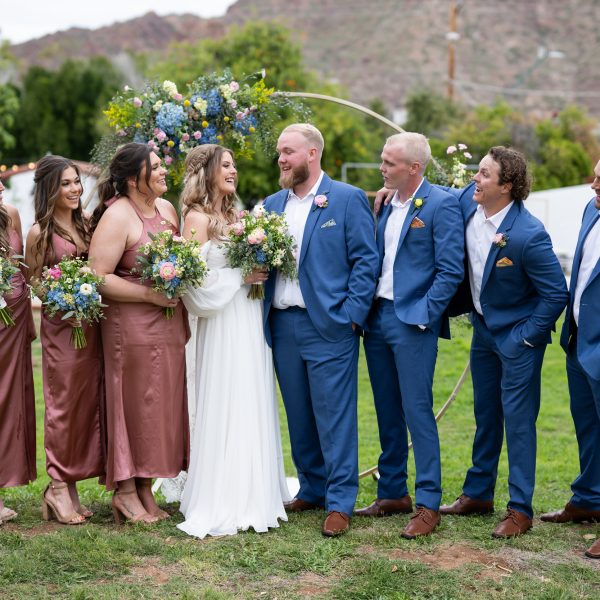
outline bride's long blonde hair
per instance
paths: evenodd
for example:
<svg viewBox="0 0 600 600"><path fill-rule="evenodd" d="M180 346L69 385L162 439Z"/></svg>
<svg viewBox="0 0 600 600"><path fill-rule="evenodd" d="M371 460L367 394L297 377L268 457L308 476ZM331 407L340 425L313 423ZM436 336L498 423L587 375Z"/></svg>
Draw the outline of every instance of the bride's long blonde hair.
<svg viewBox="0 0 600 600"><path fill-rule="evenodd" d="M217 191L217 178L220 174L222 157L224 153L228 153L234 158L232 151L219 145L213 144L204 144L193 148L187 155L185 161L185 169L184 186L180 200L184 218L192 210L198 210L207 215L209 220L208 231L208 239L222 239L227 237L226 227L219 217L219 212L228 224L234 223L237 219L236 203L240 201L236 193L225 196L220 211L216 209L214 203Z"/></svg>

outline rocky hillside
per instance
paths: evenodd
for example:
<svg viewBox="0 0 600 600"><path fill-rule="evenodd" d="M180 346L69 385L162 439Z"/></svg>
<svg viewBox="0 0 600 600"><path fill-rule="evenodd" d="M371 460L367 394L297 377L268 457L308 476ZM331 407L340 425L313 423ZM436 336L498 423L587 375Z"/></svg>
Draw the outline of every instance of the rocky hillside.
<svg viewBox="0 0 600 600"><path fill-rule="evenodd" d="M157 16L153 12L136 19L93 30L73 29L13 46L12 51L25 65L34 63L54 67L68 57L81 57L101 54L116 57L128 53L164 49L171 41L194 40L225 35L229 27L255 19L280 21L288 26L302 46L307 65L326 78L344 84L352 100L365 104L375 97L383 99L390 111L402 105L405 94L412 89L426 87L443 93L447 90L449 9L452 0L237 0L222 18L203 19L190 15ZM490 102L499 95L512 103L545 113L562 107L567 101L583 104L600 117L600 64L597 53L600 43L600 0L458 0L457 28L460 38L456 43L455 95L466 103Z"/></svg>

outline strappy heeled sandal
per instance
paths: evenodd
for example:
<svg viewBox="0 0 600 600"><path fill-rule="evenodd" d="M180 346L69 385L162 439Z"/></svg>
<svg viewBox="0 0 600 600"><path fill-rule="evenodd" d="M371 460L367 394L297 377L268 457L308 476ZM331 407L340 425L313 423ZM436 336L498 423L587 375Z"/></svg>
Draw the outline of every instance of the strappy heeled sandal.
<svg viewBox="0 0 600 600"><path fill-rule="evenodd" d="M50 489L55 490L64 489L68 487L68 483L56 483L52 482L47 485L42 496L42 516L45 521L56 519L59 523L67 525L79 525L86 522L84 518L74 510L68 515L61 514L54 499L49 498L47 494Z"/></svg>
<svg viewBox="0 0 600 600"><path fill-rule="evenodd" d="M149 510L146 507L143 501L143 497L138 495L143 505L147 512L151 515L158 518L160 520L169 519L171 515L167 512L159 508L157 505ZM136 489L141 488L149 492L152 496L152 492L151 488L152 484L152 480L147 478L136 478Z"/></svg>
<svg viewBox="0 0 600 600"><path fill-rule="evenodd" d="M137 491L133 490L127 492L119 491L115 491L112 498L112 510L114 519L117 524L120 525L127 521L134 523L142 522L145 523L152 523L157 522L159 518L150 514L146 511L137 515L130 511L124 504L119 506L118 503L117 498L128 495L137 495Z"/></svg>

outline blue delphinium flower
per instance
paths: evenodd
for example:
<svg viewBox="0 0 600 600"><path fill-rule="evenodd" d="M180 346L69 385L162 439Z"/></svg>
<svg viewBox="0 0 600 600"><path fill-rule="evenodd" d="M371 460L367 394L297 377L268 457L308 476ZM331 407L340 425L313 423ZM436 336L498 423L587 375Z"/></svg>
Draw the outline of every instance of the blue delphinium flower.
<svg viewBox="0 0 600 600"><path fill-rule="evenodd" d="M207 92L201 94L202 98L207 101L206 116L209 117L215 117L219 115L221 111L222 101L221 95L217 89L212 89Z"/></svg>
<svg viewBox="0 0 600 600"><path fill-rule="evenodd" d="M249 130L252 126L255 130L257 126L257 121L254 115L250 114L240 120L236 120L233 124L233 128L240 133L245 136L251 132Z"/></svg>
<svg viewBox="0 0 600 600"><path fill-rule="evenodd" d="M170 135L174 134L176 129L182 125L186 118L185 112L181 106L168 102L162 105L156 117L156 124L161 130Z"/></svg>
<svg viewBox="0 0 600 600"><path fill-rule="evenodd" d="M217 129L214 125L210 124L210 125L202 130L202 136L200 139L200 144L217 144L218 142L217 137L218 133Z"/></svg>
<svg viewBox="0 0 600 600"><path fill-rule="evenodd" d="M264 264L266 261L266 257L265 253L262 250L258 249L257 250L255 254L256 259L259 264Z"/></svg>

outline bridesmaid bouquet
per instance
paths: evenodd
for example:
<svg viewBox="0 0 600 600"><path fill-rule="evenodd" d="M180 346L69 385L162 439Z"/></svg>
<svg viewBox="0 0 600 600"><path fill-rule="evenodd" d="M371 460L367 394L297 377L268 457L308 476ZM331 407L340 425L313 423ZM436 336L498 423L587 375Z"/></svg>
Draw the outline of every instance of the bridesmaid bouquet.
<svg viewBox="0 0 600 600"><path fill-rule="evenodd" d="M292 279L296 277L296 259L294 255L295 246L293 238L288 233L288 227L284 216L274 212L267 211L260 205L251 215L246 211L240 212L240 220L230 226L227 250L230 266L240 268L244 277L250 274L253 270L263 268L268 270L276 268L286 277ZM264 299L264 286L258 283L251 285L248 297L254 299Z"/></svg>
<svg viewBox="0 0 600 600"><path fill-rule="evenodd" d="M7 306L4 296L12 290L12 277L20 271L17 260L22 257L14 255L11 259L0 255L0 322L6 327L14 326L15 323L10 310Z"/></svg>
<svg viewBox="0 0 600 600"><path fill-rule="evenodd" d="M78 257L73 258L64 258L58 264L51 267L44 267L41 278L35 287L36 294L44 299L43 304L47 315L52 318L58 313L63 313L62 320L72 318L79 322L86 321L90 323L99 321L103 316L102 308L107 305L102 304L98 288L103 282L103 278L96 276L90 267L88 261ZM88 346L82 326L78 325L72 328L71 342L74 348L81 349Z"/></svg>
<svg viewBox="0 0 600 600"><path fill-rule="evenodd" d="M200 243L195 240L186 240L182 237L173 234L171 230L166 230L155 234L149 233L151 241L140 247L140 254L137 259L141 266L139 270L142 281L150 279L153 283L153 290L162 293L168 298L174 298L185 294L189 287L200 287L208 271L207 265L200 255ZM164 312L167 319L173 318L174 308L167 307Z"/></svg>

